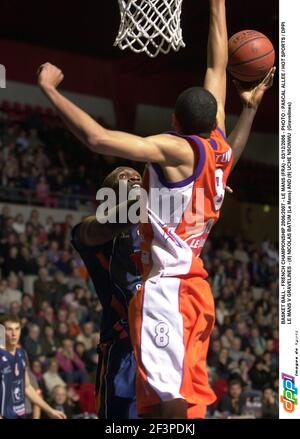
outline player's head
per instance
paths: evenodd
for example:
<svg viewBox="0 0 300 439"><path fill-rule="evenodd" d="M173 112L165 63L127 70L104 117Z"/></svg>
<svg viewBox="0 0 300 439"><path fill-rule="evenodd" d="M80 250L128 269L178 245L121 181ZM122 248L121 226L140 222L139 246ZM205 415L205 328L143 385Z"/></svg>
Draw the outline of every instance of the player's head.
<svg viewBox="0 0 300 439"><path fill-rule="evenodd" d="M15 350L19 342L21 334L21 321L18 316L12 315L7 315L9 316L4 316L1 320L1 324L3 324L5 328L5 330L6 348L9 350Z"/></svg>
<svg viewBox="0 0 300 439"><path fill-rule="evenodd" d="M209 135L216 125L217 107L217 102L214 96L207 90L201 87L193 87L187 89L180 94L176 102L173 123L175 129L181 133L187 135L196 134Z"/></svg>
<svg viewBox="0 0 300 439"><path fill-rule="evenodd" d="M119 182L124 181L127 185L128 192L135 187L141 187L142 178L139 172L134 169L130 167L118 167L107 176L105 178L101 186L111 188L118 192L119 186Z"/></svg>

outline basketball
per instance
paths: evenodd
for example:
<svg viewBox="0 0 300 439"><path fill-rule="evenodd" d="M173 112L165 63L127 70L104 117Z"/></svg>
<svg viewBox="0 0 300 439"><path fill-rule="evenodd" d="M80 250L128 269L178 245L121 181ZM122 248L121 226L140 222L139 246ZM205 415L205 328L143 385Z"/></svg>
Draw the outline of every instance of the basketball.
<svg viewBox="0 0 300 439"><path fill-rule="evenodd" d="M274 48L270 40L263 34L254 30L245 30L237 33L232 36L229 41L228 66L228 70L235 79L247 82L253 82L262 79L274 65L275 57L275 53Z"/></svg>

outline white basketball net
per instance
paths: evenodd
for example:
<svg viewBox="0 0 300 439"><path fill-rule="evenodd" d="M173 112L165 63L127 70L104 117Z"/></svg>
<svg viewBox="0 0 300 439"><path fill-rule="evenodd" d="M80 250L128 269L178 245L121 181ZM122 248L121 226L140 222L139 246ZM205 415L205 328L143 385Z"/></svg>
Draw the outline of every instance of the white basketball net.
<svg viewBox="0 0 300 439"><path fill-rule="evenodd" d="M119 47L122 50L129 48L136 53L145 52L149 57L154 57L161 53L167 54L171 48L175 51L179 51L180 47L185 47L182 37L182 32L180 23L182 0L118 0L121 16L120 28L116 39L114 45Z"/></svg>

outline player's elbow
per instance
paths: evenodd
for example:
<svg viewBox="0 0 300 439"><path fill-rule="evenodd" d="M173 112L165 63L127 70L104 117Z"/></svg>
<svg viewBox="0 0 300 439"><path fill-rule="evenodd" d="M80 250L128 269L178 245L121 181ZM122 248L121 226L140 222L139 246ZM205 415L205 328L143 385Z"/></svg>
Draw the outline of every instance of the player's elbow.
<svg viewBox="0 0 300 439"><path fill-rule="evenodd" d="M85 142L89 150L93 152L100 153L101 149L102 141L100 137L98 136L91 135L87 137L86 142Z"/></svg>
<svg viewBox="0 0 300 439"><path fill-rule="evenodd" d="M109 138L108 140L107 130L102 130L104 131L100 133L102 134L96 133L92 133L88 135L85 142L88 148L93 152L104 154L106 153L106 149L105 146L108 142Z"/></svg>

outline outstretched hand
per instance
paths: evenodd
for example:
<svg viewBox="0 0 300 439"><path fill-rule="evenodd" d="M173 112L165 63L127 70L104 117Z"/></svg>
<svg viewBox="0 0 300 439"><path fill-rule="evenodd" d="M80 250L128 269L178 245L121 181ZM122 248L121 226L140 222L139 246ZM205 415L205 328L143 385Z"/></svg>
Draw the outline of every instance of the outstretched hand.
<svg viewBox="0 0 300 439"><path fill-rule="evenodd" d="M39 68L37 72L38 78L38 85L43 89L52 87L53 88L57 88L59 84L63 81L64 77L64 76L61 70L57 67L56 66L49 63L43 63Z"/></svg>
<svg viewBox="0 0 300 439"><path fill-rule="evenodd" d="M253 85L249 88L244 88L238 80L233 80L243 104L245 106L249 108L257 109L260 104L265 92L272 87L275 73L276 71L276 67L273 67L268 73L262 81Z"/></svg>
<svg viewBox="0 0 300 439"><path fill-rule="evenodd" d="M52 409L50 413L49 412L49 417L52 419L67 419L66 415L62 412L61 411Z"/></svg>

